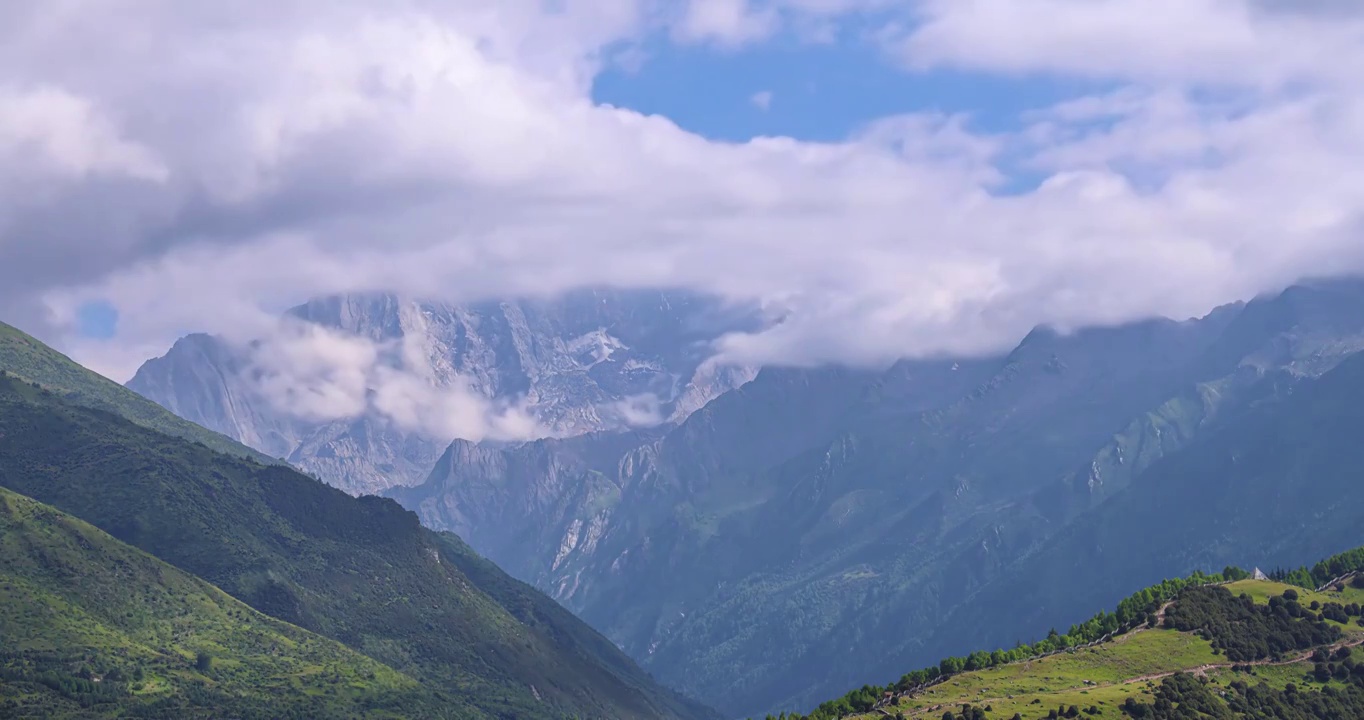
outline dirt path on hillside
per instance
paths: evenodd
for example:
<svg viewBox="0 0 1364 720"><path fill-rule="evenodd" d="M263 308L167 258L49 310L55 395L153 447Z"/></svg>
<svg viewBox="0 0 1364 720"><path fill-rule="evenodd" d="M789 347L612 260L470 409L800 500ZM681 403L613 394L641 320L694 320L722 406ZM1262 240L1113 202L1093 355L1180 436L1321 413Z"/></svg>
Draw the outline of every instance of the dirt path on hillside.
<svg viewBox="0 0 1364 720"><path fill-rule="evenodd" d="M1304 662L1308 660L1319 650L1323 650L1333 653L1341 648L1354 647L1364 644L1364 636L1326 646L1310 649L1286 660L1274 661L1269 659L1245 662L1208 664L1193 668L1145 675L1123 681L1124 682L1090 687L1109 687L1163 679L1179 673L1189 673L1197 675L1205 675L1209 670L1226 669L1236 666L1269 667L1290 665Z"/></svg>
<svg viewBox="0 0 1364 720"><path fill-rule="evenodd" d="M1268 667L1292 665L1308 661L1319 649L1332 653L1342 648L1364 646L1364 637L1356 637L1327 646L1323 646L1304 651L1288 659L1276 661L1269 659L1245 662L1235 662L1207 664L1196 667L1148 674L1115 682L1083 686L1085 690L1095 690L1160 680L1181 673L1190 673L1195 675L1204 676L1210 671L1230 668L1236 666ZM973 698L968 701L972 705L982 706L1011 699L1006 697ZM909 717L930 713L945 707L941 703L931 707L913 711L899 710ZM874 709L888 717L894 717L884 705ZM1168 604L1161 608L1159 615L1162 619ZM1133 633L1128 633L1120 637L1128 637Z"/></svg>
<svg viewBox="0 0 1364 720"><path fill-rule="evenodd" d="M1114 683L1087 685L1084 689L1098 689L1162 679L1181 673L1190 673L1204 677L1208 671L1238 666L1282 666L1303 662L1319 649L1324 649L1332 652L1344 647L1353 647L1364 644L1364 636L1320 648L1313 648L1291 659L1278 661L1266 660L1246 662L1209 664L1192 668L1149 674ZM1156 619L1154 626L1142 625L1118 636L1024 660L1024 668L1030 667L1034 663L1063 652L1092 647L1106 642L1121 643L1134 635L1148 630L1161 628L1168 610L1177 600L1171 599L1162 604L1155 613ZM944 677L911 691L894 694L877 702L869 712L893 718L892 708L896 708L898 701L922 696L933 687L950 681L951 677ZM972 704L1005 700L1009 698L973 699ZM939 704L917 712L932 712L944 707ZM858 717L867 713L854 713L839 720L845 720ZM1358 573L1352 573L1342 577L1349 579ZM1325 587L1340 581L1339 577ZM1223 582L1214 585L1224 585L1229 583Z"/></svg>

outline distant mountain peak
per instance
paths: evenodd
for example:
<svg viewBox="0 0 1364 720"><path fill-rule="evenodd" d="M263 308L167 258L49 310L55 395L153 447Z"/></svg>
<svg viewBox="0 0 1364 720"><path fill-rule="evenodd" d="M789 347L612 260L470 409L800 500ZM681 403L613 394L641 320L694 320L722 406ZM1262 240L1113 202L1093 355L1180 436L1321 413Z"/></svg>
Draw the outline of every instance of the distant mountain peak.
<svg viewBox="0 0 1364 720"><path fill-rule="evenodd" d="M188 419L297 466L349 492L369 492L422 480L450 440L558 436L678 422L713 398L752 379L755 370L708 364L714 340L729 332L756 330L763 322L756 308L734 305L719 298L680 291L588 289L553 298L504 299L459 305L426 301L393 293L357 293L316 298L287 311L282 335L239 347L203 334L184 337L164 356L145 363L128 386ZM349 352L349 365L336 365L330 354Z"/></svg>

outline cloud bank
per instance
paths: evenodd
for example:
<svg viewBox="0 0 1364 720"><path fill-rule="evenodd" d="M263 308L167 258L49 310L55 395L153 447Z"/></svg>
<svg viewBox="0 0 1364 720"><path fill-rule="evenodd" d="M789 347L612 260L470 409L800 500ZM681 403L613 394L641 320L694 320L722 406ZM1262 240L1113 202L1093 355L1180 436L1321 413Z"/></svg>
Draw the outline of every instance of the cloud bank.
<svg viewBox="0 0 1364 720"><path fill-rule="evenodd" d="M983 352L1009 345L1039 323L1079 327L1161 314L1183 318L1312 275L1364 270L1364 76L1364 17L1348 3L1253 0L923 0L899 4L872 0L693 0L685 4L643 0L323 2L312 0L212 4L141 0L117 4L19 0L0 7L0 309L117 380L189 329L259 337L281 308L323 293L390 290L454 302L596 285L685 287L782 306L788 321L766 332L727 337L716 352L738 363L873 363L904 355ZM730 53L788 31L811 42L826 42L830 28L852 28L903 72L1050 80L1075 88L1070 97L986 132L973 116L929 112L879 119L839 143L815 143L774 136L727 144L688 133L665 118L593 103L591 81L603 68L658 38ZM417 375L386 379L367 347L312 337L309 353L280 348L277 394L316 412L373 404L416 424L460 415L470 397L413 403L428 394ZM76 335L79 308L90 301L109 301L121 317L115 338L96 342Z"/></svg>

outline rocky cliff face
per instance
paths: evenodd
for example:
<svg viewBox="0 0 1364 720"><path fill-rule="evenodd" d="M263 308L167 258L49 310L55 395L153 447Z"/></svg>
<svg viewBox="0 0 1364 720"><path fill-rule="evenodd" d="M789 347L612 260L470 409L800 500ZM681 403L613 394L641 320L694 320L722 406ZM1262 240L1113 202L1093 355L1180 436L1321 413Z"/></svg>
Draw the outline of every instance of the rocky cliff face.
<svg viewBox="0 0 1364 720"><path fill-rule="evenodd" d="M457 306L411 300L389 295L357 295L317 299L289 312L292 324L322 329L346 341L360 341L375 354L363 360L381 369L380 381L396 378L416 383L406 394L417 401L451 392L497 407L513 406L535 424L534 433L560 437L678 422L716 396L753 378L754 369L706 366L713 340L727 332L758 327L756 310L728 306L715 299L685 293L586 291L551 300L521 300ZM145 363L128 386L183 417L293 464L353 494L424 481L440 455L462 429L446 420L467 410L462 407L436 407L421 413L396 412L371 383L356 409L348 412L301 412L318 397L296 397L260 360L268 346L256 342L237 347L216 336L192 335L177 342L165 356Z"/></svg>

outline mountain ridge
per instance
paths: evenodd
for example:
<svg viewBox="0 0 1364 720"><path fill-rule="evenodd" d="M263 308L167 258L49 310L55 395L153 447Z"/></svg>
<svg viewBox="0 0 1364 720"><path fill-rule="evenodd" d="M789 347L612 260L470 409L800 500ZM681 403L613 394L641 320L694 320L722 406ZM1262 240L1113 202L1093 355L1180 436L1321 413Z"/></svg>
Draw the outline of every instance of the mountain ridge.
<svg viewBox="0 0 1364 720"><path fill-rule="evenodd" d="M133 422L163 433L202 444L225 454L253 459L265 463L277 463L275 459L184 419L142 396L126 392L116 383L85 369L69 358L14 327L0 321L0 367L30 382L38 384L62 395L74 403L118 413Z"/></svg>

